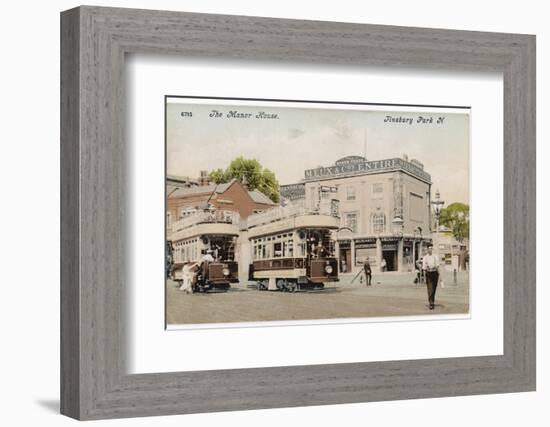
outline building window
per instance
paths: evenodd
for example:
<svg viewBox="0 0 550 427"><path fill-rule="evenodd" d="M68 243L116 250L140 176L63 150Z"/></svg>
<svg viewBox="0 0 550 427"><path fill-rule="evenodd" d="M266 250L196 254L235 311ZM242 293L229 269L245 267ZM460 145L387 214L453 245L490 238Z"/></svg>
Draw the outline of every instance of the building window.
<svg viewBox="0 0 550 427"><path fill-rule="evenodd" d="M316 201L316 188L314 187L310 187L310 207L311 209L315 209L317 204Z"/></svg>
<svg viewBox="0 0 550 427"><path fill-rule="evenodd" d="M171 227L171 212L167 212L167 216L166 225L167 229L170 229Z"/></svg>
<svg viewBox="0 0 550 427"><path fill-rule="evenodd" d="M349 213L344 213L344 226L350 228L353 232L357 232L358 222L358 213L356 212L351 212Z"/></svg>
<svg viewBox="0 0 550 427"><path fill-rule="evenodd" d="M384 213L375 213L371 215L371 228L373 233L381 233L385 232L386 226L386 217Z"/></svg>
<svg viewBox="0 0 550 427"><path fill-rule="evenodd" d="M372 193L374 194L383 193L383 183L376 183L372 184Z"/></svg>
<svg viewBox="0 0 550 427"><path fill-rule="evenodd" d="M284 256L290 258L292 258L294 254L294 249L293 251L294 244L292 238L293 238L291 233L289 236L289 239L286 244L284 250L285 248L285 252Z"/></svg>
<svg viewBox="0 0 550 427"><path fill-rule="evenodd" d="M356 200L356 190L354 186L348 186L347 189L347 200Z"/></svg>

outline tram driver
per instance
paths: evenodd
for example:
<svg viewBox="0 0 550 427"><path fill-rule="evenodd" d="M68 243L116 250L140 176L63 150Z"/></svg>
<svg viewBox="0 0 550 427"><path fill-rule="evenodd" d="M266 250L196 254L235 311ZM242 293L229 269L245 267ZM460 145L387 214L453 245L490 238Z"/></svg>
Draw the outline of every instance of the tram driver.
<svg viewBox="0 0 550 427"><path fill-rule="evenodd" d="M199 271L202 274L204 274L206 265L207 263L211 263L215 261L214 257L213 256L213 251L209 248L204 256L200 259L198 263L200 268Z"/></svg>
<svg viewBox="0 0 550 427"><path fill-rule="evenodd" d="M314 249L314 254L316 258L325 258L327 255L327 251L320 241Z"/></svg>
<svg viewBox="0 0 550 427"><path fill-rule="evenodd" d="M205 252L207 253L199 260L199 263L201 266L202 269L203 263L208 262L214 262L215 260L212 254L213 254L213 250L209 249Z"/></svg>

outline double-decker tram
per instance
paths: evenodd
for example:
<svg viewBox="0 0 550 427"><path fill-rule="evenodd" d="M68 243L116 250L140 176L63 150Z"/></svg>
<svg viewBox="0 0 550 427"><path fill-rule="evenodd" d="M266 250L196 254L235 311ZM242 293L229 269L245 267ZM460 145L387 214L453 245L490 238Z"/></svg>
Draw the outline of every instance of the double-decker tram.
<svg viewBox="0 0 550 427"><path fill-rule="evenodd" d="M173 263L170 277L181 286L187 278L190 282L191 292L206 292L212 290L228 290L231 283L238 283L238 265L235 259L235 250L236 242L239 232L238 228L239 216L236 212L229 211L208 209L203 211L198 211L176 222L171 225L171 232L168 238L171 242Z"/></svg>
<svg viewBox="0 0 550 427"><path fill-rule="evenodd" d="M249 270L249 279L258 283L258 290L278 290L292 292L309 289L322 289L328 282L338 282L337 260L334 255L334 242L331 238L331 231L339 228L339 217L333 209L324 213L320 211L308 211L302 207L279 207L257 215L253 215L248 218L248 233L252 254L252 263Z"/></svg>

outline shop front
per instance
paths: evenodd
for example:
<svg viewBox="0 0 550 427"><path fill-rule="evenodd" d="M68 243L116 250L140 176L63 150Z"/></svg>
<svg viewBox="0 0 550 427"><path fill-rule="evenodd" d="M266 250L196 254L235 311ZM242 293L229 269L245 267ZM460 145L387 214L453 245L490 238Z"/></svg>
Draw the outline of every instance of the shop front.
<svg viewBox="0 0 550 427"><path fill-rule="evenodd" d="M398 250L399 242L397 239L389 238L382 238L382 257L380 267L380 271L382 272L399 271L399 263Z"/></svg>
<svg viewBox="0 0 550 427"><path fill-rule="evenodd" d="M370 264L372 269L377 269L379 265L379 262L377 254L377 249L376 238L367 238L363 239L356 239L354 243L355 249L355 261L356 267L363 267L367 260Z"/></svg>
<svg viewBox="0 0 550 427"><path fill-rule="evenodd" d="M340 273L347 273L352 271L352 257L351 244L351 240L340 240L338 246L338 254Z"/></svg>
<svg viewBox="0 0 550 427"><path fill-rule="evenodd" d="M427 243L431 241L429 238L419 239L409 236L383 236L379 237L368 237L346 238L338 240L338 248L337 253L339 257L340 273L349 273L354 272L363 267L367 260L374 272L414 272L416 260L417 261L422 259L424 249Z"/></svg>

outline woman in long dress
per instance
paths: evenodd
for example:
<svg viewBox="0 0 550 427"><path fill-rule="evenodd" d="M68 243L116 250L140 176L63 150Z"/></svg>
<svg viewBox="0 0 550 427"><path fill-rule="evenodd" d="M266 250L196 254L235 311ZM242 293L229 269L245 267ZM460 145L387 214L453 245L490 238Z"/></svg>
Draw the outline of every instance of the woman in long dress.
<svg viewBox="0 0 550 427"><path fill-rule="evenodd" d="M181 287L179 289L187 293L192 293L192 286L195 278L197 263L187 264L183 266L182 273L182 277L183 279Z"/></svg>

